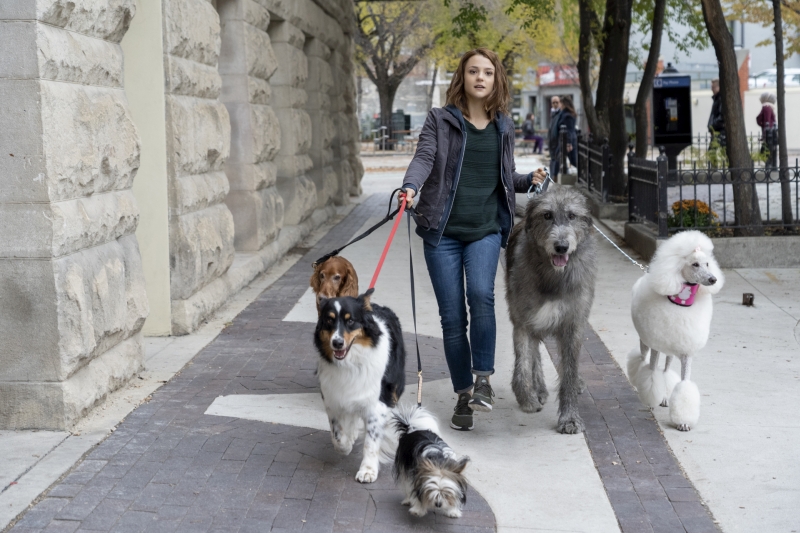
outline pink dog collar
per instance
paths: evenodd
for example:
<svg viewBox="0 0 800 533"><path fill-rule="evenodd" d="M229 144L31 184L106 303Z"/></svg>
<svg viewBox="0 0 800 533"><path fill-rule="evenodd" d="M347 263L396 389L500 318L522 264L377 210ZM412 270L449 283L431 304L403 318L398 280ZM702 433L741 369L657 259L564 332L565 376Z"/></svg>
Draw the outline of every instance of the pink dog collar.
<svg viewBox="0 0 800 533"><path fill-rule="evenodd" d="M695 295L699 287L699 284L693 284L683 283L680 292L675 295L667 296L670 301L675 304L686 307L691 306L694 302Z"/></svg>

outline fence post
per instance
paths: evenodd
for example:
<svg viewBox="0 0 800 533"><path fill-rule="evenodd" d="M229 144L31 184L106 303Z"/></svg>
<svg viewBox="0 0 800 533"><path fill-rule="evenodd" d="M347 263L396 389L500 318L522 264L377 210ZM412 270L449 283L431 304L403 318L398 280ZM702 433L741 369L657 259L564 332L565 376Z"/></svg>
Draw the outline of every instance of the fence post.
<svg viewBox="0 0 800 533"><path fill-rule="evenodd" d="M565 173L567 157L566 156L567 147L566 146L567 142L566 137L566 125L561 125L559 129L559 171L559 175Z"/></svg>
<svg viewBox="0 0 800 533"><path fill-rule="evenodd" d="M611 155L610 152L609 139L606 137L603 142L602 151L602 169L600 179L600 189L602 201L604 203L608 202L608 190L607 183L605 179L612 171Z"/></svg>
<svg viewBox="0 0 800 533"><path fill-rule="evenodd" d="M668 238L668 208L667 204L668 182L668 162L667 158L664 154L664 148L660 147L660 154L657 159L657 180L658 194L657 198L658 202L658 238Z"/></svg>
<svg viewBox="0 0 800 533"><path fill-rule="evenodd" d="M633 219L632 215L633 211L633 195L631 189L631 162L635 156L634 149L634 145L631 141L628 146L629 150L627 156L627 166L628 180L627 184L628 208L628 221L632 221Z"/></svg>

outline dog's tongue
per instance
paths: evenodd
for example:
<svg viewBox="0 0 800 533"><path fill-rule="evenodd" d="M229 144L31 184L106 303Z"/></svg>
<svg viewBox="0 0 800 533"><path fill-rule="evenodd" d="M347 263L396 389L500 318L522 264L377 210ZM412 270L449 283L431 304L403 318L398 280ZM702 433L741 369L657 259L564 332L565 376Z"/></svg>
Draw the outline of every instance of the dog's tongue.
<svg viewBox="0 0 800 533"><path fill-rule="evenodd" d="M553 254L552 257L552 261L554 265L560 267L566 266L569 258L569 254Z"/></svg>

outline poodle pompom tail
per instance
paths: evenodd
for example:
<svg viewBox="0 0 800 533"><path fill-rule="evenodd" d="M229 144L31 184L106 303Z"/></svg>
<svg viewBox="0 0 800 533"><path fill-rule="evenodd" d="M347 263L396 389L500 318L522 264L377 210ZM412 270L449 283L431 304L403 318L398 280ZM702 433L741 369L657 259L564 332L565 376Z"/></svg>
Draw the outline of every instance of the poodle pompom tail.
<svg viewBox="0 0 800 533"><path fill-rule="evenodd" d="M700 394L697 385L691 381L684 380L679 382L675 387L669 401L670 407L670 418L673 423L680 428L690 429L698 423L700 412Z"/></svg>
<svg viewBox="0 0 800 533"><path fill-rule="evenodd" d="M642 356L640 350L634 349L629 352L627 360L627 372L628 378L631 383L634 383L639 366L646 360Z"/></svg>
<svg viewBox="0 0 800 533"><path fill-rule="evenodd" d="M642 362L636 373L636 378L633 384L636 388L641 401L650 407L656 407L660 405L666 396L666 383L664 373L660 370L653 371L647 363Z"/></svg>

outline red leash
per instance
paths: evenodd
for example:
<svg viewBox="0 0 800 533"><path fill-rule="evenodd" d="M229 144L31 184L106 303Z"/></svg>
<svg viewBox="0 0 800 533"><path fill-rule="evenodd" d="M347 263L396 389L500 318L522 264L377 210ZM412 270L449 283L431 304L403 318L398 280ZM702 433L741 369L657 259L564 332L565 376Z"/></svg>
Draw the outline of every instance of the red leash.
<svg viewBox="0 0 800 533"><path fill-rule="evenodd" d="M399 215L396 219L382 253L374 274L370 283L369 288L370 289L374 288L383 265L396 232L405 210L407 199L405 193L401 193L397 196L403 200L399 210Z"/></svg>

